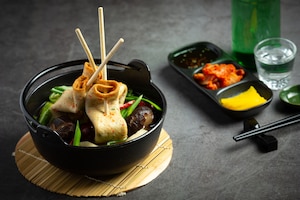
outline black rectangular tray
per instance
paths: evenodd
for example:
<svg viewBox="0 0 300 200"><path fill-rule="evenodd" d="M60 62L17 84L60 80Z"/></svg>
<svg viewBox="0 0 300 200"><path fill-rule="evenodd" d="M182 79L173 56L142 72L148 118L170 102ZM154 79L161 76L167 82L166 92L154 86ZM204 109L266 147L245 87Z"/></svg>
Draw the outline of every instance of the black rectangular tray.
<svg viewBox="0 0 300 200"><path fill-rule="evenodd" d="M212 99L220 108L231 116L235 118L242 118L244 119L256 115L268 106L272 100L273 96L272 90L270 89L255 76L250 72L245 69L236 61L230 56L226 53L220 48L212 43L208 42L197 42L178 49L172 52L168 56L168 61L171 67L181 74L185 78L189 81L202 92ZM196 73L200 72L206 63L230 63L234 64L236 68L243 68L245 72L244 78L240 81L236 83L226 87L215 90L208 89L200 85L194 80L193 75ZM263 104L256 107L245 110L239 111L231 110L224 107L220 104L220 99L234 96L249 89L250 86L253 86L262 97L264 97L267 101Z"/></svg>

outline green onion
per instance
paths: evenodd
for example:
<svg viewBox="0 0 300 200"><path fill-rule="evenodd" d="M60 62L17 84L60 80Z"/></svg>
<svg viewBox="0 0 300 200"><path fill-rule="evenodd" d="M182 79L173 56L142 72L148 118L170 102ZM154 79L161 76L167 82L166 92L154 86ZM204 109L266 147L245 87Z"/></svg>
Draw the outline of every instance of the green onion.
<svg viewBox="0 0 300 200"><path fill-rule="evenodd" d="M126 117L127 111L128 108L124 109L123 109L119 112L121 112L121 115L124 119Z"/></svg>
<svg viewBox="0 0 300 200"><path fill-rule="evenodd" d="M72 86L67 86L64 85L60 86L56 86L52 88L51 89L50 91L52 92L49 97L50 102L54 103L58 100L65 90L72 88Z"/></svg>
<svg viewBox="0 0 300 200"><path fill-rule="evenodd" d="M79 146L80 144L81 136L81 132L79 122L79 120L77 120L75 131L73 142L73 146Z"/></svg>
<svg viewBox="0 0 300 200"><path fill-rule="evenodd" d="M126 139L122 139L124 140L116 140L107 142L107 144L108 146L117 144L122 143L126 141Z"/></svg>
<svg viewBox="0 0 300 200"><path fill-rule="evenodd" d="M39 123L43 125L47 125L52 116L52 114L50 108L53 103L49 102L46 102L43 106L41 110L40 115L38 121Z"/></svg>
<svg viewBox="0 0 300 200"><path fill-rule="evenodd" d="M72 88L72 86L67 86L63 85L61 86L56 86L51 89L51 92L62 94L65 90Z"/></svg>
<svg viewBox="0 0 300 200"><path fill-rule="evenodd" d="M162 108L161 107L150 100L145 98L140 99L152 105L153 107L159 111L162 111ZM128 96L127 95L125 99L128 101L137 99L139 97L132 95Z"/></svg>
<svg viewBox="0 0 300 200"><path fill-rule="evenodd" d="M133 91L132 89L128 89L127 96L126 94L127 98L129 96L134 96Z"/></svg>
<svg viewBox="0 0 300 200"><path fill-rule="evenodd" d="M73 86L67 86L63 85L61 86L57 86L52 88L51 91L51 92L61 94L66 90L71 88Z"/></svg>
<svg viewBox="0 0 300 200"><path fill-rule="evenodd" d="M142 99L143 95L140 95L131 106L130 106L124 111L123 116L121 111L121 115L124 117L122 118L125 118L131 115L135 108L138 106Z"/></svg>
<svg viewBox="0 0 300 200"><path fill-rule="evenodd" d="M54 92L50 94L49 98L50 102L54 103L60 98L61 94L57 93L54 93Z"/></svg>

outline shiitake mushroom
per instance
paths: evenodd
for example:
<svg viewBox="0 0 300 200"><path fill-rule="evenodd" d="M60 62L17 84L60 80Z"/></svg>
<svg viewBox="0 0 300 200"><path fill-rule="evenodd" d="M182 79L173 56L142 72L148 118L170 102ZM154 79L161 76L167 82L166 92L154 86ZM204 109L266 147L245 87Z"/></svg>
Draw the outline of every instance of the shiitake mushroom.
<svg viewBox="0 0 300 200"><path fill-rule="evenodd" d="M69 115L62 115L62 116L52 119L50 123L49 124L50 129L54 130L55 131L60 135L62 139L68 143L70 143L73 139L76 126L76 121L75 121L67 116ZM95 136L93 124L89 121L80 124L81 134L81 140L84 141L88 141L93 142L94 140L94 136Z"/></svg>
<svg viewBox="0 0 300 200"><path fill-rule="evenodd" d="M57 132L65 142L70 143L72 140L73 139L76 125L75 124L68 116L64 115L65 116L62 116L55 118L52 119L49 124L50 129Z"/></svg>
<svg viewBox="0 0 300 200"><path fill-rule="evenodd" d="M126 118L127 125L128 129L128 136L129 136L135 133L139 130L143 128L147 130L149 129L149 127L152 123L154 118L154 114L151 108L147 106L140 106L136 108L131 115Z"/></svg>

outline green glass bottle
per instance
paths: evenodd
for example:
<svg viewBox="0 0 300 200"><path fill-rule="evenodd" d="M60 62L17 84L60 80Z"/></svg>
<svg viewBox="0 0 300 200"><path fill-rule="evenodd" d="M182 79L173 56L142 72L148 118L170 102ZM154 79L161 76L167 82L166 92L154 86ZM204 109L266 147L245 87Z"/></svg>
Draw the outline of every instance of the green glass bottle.
<svg viewBox="0 0 300 200"><path fill-rule="evenodd" d="M232 54L245 68L254 70L256 69L255 64L253 52L255 45L260 41L266 38L275 37L280 37L280 0L231 0L232 18Z"/></svg>

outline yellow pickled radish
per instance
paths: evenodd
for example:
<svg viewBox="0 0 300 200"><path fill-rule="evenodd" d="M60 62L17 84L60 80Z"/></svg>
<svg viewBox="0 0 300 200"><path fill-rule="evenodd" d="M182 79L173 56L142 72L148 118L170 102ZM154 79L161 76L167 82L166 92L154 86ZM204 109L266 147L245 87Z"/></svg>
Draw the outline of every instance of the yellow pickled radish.
<svg viewBox="0 0 300 200"><path fill-rule="evenodd" d="M223 106L224 107L231 110L241 111L242 110L246 110L257 106L262 104L266 102L267 100L259 95L259 94L253 86L250 86L250 88L244 92L241 93L235 96L227 98L222 98L220 101Z"/></svg>

